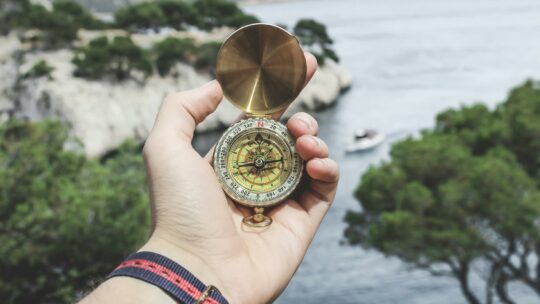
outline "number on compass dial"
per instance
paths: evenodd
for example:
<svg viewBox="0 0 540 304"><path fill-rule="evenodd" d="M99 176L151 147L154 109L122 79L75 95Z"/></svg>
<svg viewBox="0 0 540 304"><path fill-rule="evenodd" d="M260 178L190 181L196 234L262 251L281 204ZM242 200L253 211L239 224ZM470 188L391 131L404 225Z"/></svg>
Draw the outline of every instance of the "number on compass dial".
<svg viewBox="0 0 540 304"><path fill-rule="evenodd" d="M240 134L232 144L229 153L227 168L234 180L243 187L255 192L272 192L285 183L286 180L289 175L290 165L289 159L290 153L286 143L273 132L268 132L254 131Z"/></svg>

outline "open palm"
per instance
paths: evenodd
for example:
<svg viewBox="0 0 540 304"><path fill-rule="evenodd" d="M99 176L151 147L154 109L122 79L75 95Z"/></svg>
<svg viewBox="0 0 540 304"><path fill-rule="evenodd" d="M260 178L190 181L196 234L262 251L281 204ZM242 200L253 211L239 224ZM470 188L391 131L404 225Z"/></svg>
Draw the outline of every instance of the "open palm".
<svg viewBox="0 0 540 304"><path fill-rule="evenodd" d="M277 297L284 289L299 265L321 221L334 198L339 174L337 164L328 157L328 150L324 142L316 137L318 129L316 121L308 114L298 113L289 120L287 126L295 138L298 152L306 162L307 178L296 196L266 212L275 221L266 229L250 230L241 224L241 219L253 212L235 203L224 194L211 165L211 155L202 158L193 148L191 142L196 125L215 110L222 98L221 87L214 81L196 90L176 93L168 96L162 105L153 129L144 147L144 153L150 187L154 228L152 236L142 250L161 251L187 268L207 284L217 286L230 303L266 303ZM316 60L307 53L308 79L312 76L316 68Z"/></svg>

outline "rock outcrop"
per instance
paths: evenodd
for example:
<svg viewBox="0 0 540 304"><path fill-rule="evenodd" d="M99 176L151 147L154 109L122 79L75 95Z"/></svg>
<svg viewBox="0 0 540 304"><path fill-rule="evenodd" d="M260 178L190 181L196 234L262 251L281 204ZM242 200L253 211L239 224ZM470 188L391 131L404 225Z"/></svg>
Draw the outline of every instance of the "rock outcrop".
<svg viewBox="0 0 540 304"><path fill-rule="evenodd" d="M27 52L21 57L21 51L25 48L14 35L0 38L0 111L2 118L15 117L38 121L51 118L63 120L70 126L74 136L82 141L86 153L90 156L99 156L115 148L125 140L131 138L144 140L152 127L155 115L164 96L171 92L198 87L212 79L209 74L197 71L191 65L179 64L175 66L177 77L161 77L157 75L150 76L143 84L133 79L121 82L103 81L94 81L73 77L73 50L37 51ZM341 91L350 86L351 80L349 75L341 66L329 60L326 64L319 68L312 80L289 109L288 114L304 108L312 110L328 106L335 102ZM198 126L198 132L214 130L228 125L236 119L240 112L225 100L210 117ZM45 60L49 65L54 67L50 78L44 77L23 79L21 76L40 60ZM140 45L150 44L147 38L142 36L132 38Z"/></svg>

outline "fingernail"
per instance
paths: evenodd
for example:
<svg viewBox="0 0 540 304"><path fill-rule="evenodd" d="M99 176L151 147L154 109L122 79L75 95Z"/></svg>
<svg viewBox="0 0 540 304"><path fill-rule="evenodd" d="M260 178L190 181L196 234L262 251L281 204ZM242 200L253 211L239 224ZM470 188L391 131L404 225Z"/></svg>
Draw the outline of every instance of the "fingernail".
<svg viewBox="0 0 540 304"><path fill-rule="evenodd" d="M313 127L313 122L312 118L307 115L303 114L297 114L296 117L297 118L304 124L305 124L306 127L310 129Z"/></svg>
<svg viewBox="0 0 540 304"><path fill-rule="evenodd" d="M311 136L311 138L312 142L317 146L320 146L320 139L314 136Z"/></svg>
<svg viewBox="0 0 540 304"><path fill-rule="evenodd" d="M204 88L212 86L217 82L216 80L212 80L208 82L201 87L202 88Z"/></svg>

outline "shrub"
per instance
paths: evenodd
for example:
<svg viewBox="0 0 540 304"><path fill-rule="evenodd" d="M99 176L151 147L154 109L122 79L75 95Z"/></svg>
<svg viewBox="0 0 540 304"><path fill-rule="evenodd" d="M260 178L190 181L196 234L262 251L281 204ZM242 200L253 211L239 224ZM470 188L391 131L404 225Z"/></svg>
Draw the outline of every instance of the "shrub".
<svg viewBox="0 0 540 304"><path fill-rule="evenodd" d="M199 69L209 69L213 75L216 63L217 55L221 46L221 42L207 42L202 44L198 47L197 56L195 63L195 67Z"/></svg>
<svg viewBox="0 0 540 304"><path fill-rule="evenodd" d="M165 76L169 74L173 66L178 62L183 62L194 65L198 69L208 69L212 74L216 61L217 53L221 45L221 42L208 42L198 45L196 45L194 40L190 38L177 38L169 37L155 44L153 51L155 58L155 63L157 70L161 76Z"/></svg>
<svg viewBox="0 0 540 304"><path fill-rule="evenodd" d="M111 42L107 37L99 37L89 42L88 46L82 48L78 50L73 60L75 67L74 76L93 79L99 79L108 76L110 76L117 80L124 80L131 76L131 73L135 70L143 73L144 78L152 73L152 65L148 54L142 49L133 43L129 37L121 36L115 36Z"/></svg>
<svg viewBox="0 0 540 304"><path fill-rule="evenodd" d="M158 31L162 27L166 25L166 18L159 6L155 3L147 2L124 7L117 10L115 14L115 19L117 26L133 31L148 30L153 30Z"/></svg>
<svg viewBox="0 0 540 304"><path fill-rule="evenodd" d="M247 24L259 22L259 21L255 16L244 13L238 6L236 3L226 0L199 0L194 3L194 5L200 17L199 28L206 30L210 30L214 28L226 26L234 28L237 28Z"/></svg>
<svg viewBox="0 0 540 304"><path fill-rule="evenodd" d="M2 0L0 3L0 35L5 35L10 31L16 20L18 20L22 13L23 12L29 9L30 5L30 0Z"/></svg>
<svg viewBox="0 0 540 304"><path fill-rule="evenodd" d="M128 143L121 147L116 155L105 160L87 159L84 155L63 150L69 138L67 128L60 123L48 121L36 124L19 121L10 121L0 126L0 253L0 297L3 303L73 303L79 291L87 289L110 272L125 255L134 250L144 241L149 227L148 199L142 158L136 145Z"/></svg>
<svg viewBox="0 0 540 304"><path fill-rule="evenodd" d="M157 2L157 4L163 13L166 21L166 25L170 27L178 30L182 30L190 25L197 26L200 22L198 14L196 10L192 5L187 3L183 1L173 0L162 0Z"/></svg>
<svg viewBox="0 0 540 304"><path fill-rule="evenodd" d="M189 38L180 39L178 38L169 37L164 40L155 44L153 51L156 57L155 61L158 73L162 76L166 76L170 71L173 65L177 62L184 62L188 63L194 55L196 51L196 47L193 39Z"/></svg>
<svg viewBox="0 0 540 304"><path fill-rule="evenodd" d="M35 78L46 77L50 79L52 79L51 73L54 69L53 67L49 66L49 64L44 60L40 60L34 64L30 70L23 74L23 78Z"/></svg>
<svg viewBox="0 0 540 304"><path fill-rule="evenodd" d="M37 4L29 4L15 14L12 19L12 24L17 27L37 29L43 31L42 41L47 48L61 47L69 44L77 38L77 33L80 28L99 29L108 26L103 22L97 20L80 5L70 0L58 0L53 3L52 11L47 10L44 6Z"/></svg>
<svg viewBox="0 0 540 304"><path fill-rule="evenodd" d="M162 0L154 2L145 2L124 7L118 10L115 15L117 25L125 29L133 31L153 30L157 32L161 27L170 27L181 31L191 24L195 26L199 24L199 18L196 10L192 5L180 0Z"/></svg>
<svg viewBox="0 0 540 304"><path fill-rule="evenodd" d="M109 27L110 25L100 20L93 17L91 13L90 13L79 4L71 0L56 0L53 4L53 12L54 12L65 18L71 19L72 23L78 28L95 29L103 29Z"/></svg>
<svg viewBox="0 0 540 304"><path fill-rule="evenodd" d="M46 48L53 48L68 45L77 38L78 28L71 18L67 18L64 14L54 11L50 12L44 7L40 5L31 5L28 11L25 12L18 24L27 28L32 28L41 30L43 33L41 40Z"/></svg>
<svg viewBox="0 0 540 304"><path fill-rule="evenodd" d="M319 63L324 64L325 59L329 58L337 62L340 60L334 50L331 48L333 41L328 34L324 25L312 19L302 19L297 22L294 28L293 32L299 39L302 45L304 45L317 59Z"/></svg>

